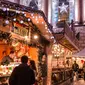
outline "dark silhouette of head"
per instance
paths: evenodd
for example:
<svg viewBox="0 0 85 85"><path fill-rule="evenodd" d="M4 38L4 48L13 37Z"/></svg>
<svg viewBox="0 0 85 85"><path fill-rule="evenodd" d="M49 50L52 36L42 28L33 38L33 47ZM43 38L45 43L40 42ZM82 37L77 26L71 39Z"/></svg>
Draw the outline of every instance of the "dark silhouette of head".
<svg viewBox="0 0 85 85"><path fill-rule="evenodd" d="M30 60L30 66L33 70L37 70L36 69L35 61L34 60Z"/></svg>
<svg viewBox="0 0 85 85"><path fill-rule="evenodd" d="M10 54L16 53L14 51L10 51Z"/></svg>
<svg viewBox="0 0 85 85"><path fill-rule="evenodd" d="M28 61L28 57L24 55L24 56L21 57L21 62L26 64Z"/></svg>

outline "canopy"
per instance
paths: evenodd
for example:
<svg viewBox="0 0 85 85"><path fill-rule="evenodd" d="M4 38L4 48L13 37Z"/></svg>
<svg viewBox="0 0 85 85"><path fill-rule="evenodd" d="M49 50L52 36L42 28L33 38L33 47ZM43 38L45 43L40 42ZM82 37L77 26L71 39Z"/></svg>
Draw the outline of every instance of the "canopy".
<svg viewBox="0 0 85 85"><path fill-rule="evenodd" d="M73 54L74 57L85 57L85 47L84 49L80 51L77 53Z"/></svg>

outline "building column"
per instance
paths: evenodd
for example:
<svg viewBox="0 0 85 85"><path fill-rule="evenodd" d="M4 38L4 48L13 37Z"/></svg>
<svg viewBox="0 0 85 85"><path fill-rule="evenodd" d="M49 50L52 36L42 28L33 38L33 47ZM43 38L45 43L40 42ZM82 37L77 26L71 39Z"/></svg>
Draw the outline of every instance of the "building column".
<svg viewBox="0 0 85 85"><path fill-rule="evenodd" d="M79 0L79 13L80 17L79 22L80 20L79 24L82 24L83 22L82 17L83 15L82 10L83 12L82 7L82 0Z"/></svg>
<svg viewBox="0 0 85 85"><path fill-rule="evenodd" d="M82 16L84 24L85 24L85 0L83 0L82 3Z"/></svg>
<svg viewBox="0 0 85 85"><path fill-rule="evenodd" d="M75 20L74 18L75 22L79 23L80 19L79 21L80 17L79 6L79 0L75 0L75 11L74 9L75 13Z"/></svg>

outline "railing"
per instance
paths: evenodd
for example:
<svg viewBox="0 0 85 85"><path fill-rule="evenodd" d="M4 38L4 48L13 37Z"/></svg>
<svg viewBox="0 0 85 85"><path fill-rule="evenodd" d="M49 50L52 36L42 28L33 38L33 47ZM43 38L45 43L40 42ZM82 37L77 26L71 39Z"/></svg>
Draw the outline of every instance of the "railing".
<svg viewBox="0 0 85 85"><path fill-rule="evenodd" d="M71 80L72 79L72 75L73 71L70 69L59 69L61 70L56 69L52 71L52 79L51 77L52 81L52 85L57 85L63 83L67 80L70 79Z"/></svg>

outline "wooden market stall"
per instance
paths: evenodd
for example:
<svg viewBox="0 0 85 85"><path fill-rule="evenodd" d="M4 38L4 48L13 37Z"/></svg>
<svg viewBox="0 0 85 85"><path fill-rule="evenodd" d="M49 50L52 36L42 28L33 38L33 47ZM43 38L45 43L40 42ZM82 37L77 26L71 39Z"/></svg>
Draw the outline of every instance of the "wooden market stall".
<svg viewBox="0 0 85 85"><path fill-rule="evenodd" d="M53 35L50 30L52 27L48 22L43 12L41 11L35 10L28 7L27 7L17 4L7 1L5 1L1 0L0 3L0 30L2 31L2 35L0 32L0 61L2 60L2 55L3 51L6 51L7 55L9 54L10 50L14 50L16 53L16 58L19 58L20 59L22 55L26 55L30 57L30 58L36 62L36 64L38 63L41 58L39 57L43 55L39 55L47 52L45 52L45 50L46 46L50 44L50 42L54 40L54 38L52 39L49 38L54 36ZM10 76L11 73L13 69L16 65L14 64L6 66L1 65L0 70L0 79L5 78L9 76ZM18 62L20 61L15 61L19 64ZM1 81L0 83L2 83ZM40 52L42 53L39 53Z"/></svg>

